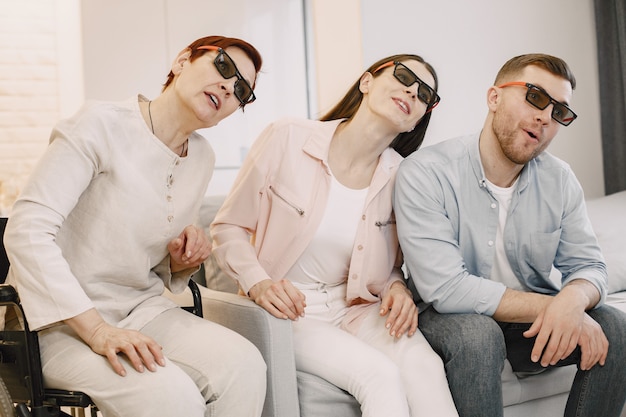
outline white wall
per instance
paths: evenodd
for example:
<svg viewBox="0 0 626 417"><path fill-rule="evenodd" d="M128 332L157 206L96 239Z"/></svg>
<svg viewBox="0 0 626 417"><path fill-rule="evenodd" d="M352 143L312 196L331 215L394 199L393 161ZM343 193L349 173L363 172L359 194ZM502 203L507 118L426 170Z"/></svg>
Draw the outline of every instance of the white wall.
<svg viewBox="0 0 626 417"><path fill-rule="evenodd" d="M238 37L251 42L261 53L265 62L255 90L257 101L246 107L244 115L240 110L213 128L200 131L212 144L216 152L216 170L208 189L209 194L226 193L230 188L242 159L250 145L264 127L272 121L285 116L308 117L304 25L301 0L82 0L86 94L86 99L124 99L140 92L150 98L156 97L177 53L195 39L210 35L220 35Z"/></svg>
<svg viewBox="0 0 626 417"><path fill-rule="evenodd" d="M415 52L422 55L436 67L440 78L442 103L435 111L425 145L480 129L486 112L485 93L503 62L515 54L537 51L552 53L568 60L579 82L571 105L580 117L569 127L563 128L549 150L569 162L578 176L588 197L604 195L601 152L596 48L592 0L439 0L435 1L407 0L304 0L313 24L309 38L318 44L308 55L314 70L311 112L307 107L306 55L301 0L72 0L55 0L63 27L77 27L73 3L80 1L84 50L85 97L102 99L122 99L139 92L153 98L158 92L175 54L193 39L211 33L242 37L256 45L264 56L265 66L258 83L258 101L246 109L246 113L226 120L218 127L204 131L216 150L218 167L209 192L225 192L229 188L245 150L267 123L285 115L317 117L339 98L365 67L382 56L399 52ZM74 40L57 45L60 58L60 117L73 113L82 96L79 41L74 31L58 30L59 38ZM10 13L1 27L19 26ZM24 0L24 6L30 7L49 0ZM0 145L7 143L5 128L0 136ZM49 132L40 135L43 149ZM19 73L6 70L19 83ZM15 149L22 154L28 149Z"/></svg>
<svg viewBox="0 0 626 417"><path fill-rule="evenodd" d="M578 81L571 106L579 117L571 126L562 128L548 150L570 163L581 183L588 198L604 195L601 147L599 101L595 27L592 0L447 0L427 1L405 0L361 0L363 68L385 55L409 52L421 55L434 66L439 76L441 103L434 111L425 146L447 138L480 130L486 115L486 91L492 84L497 72L504 62L515 55L533 52L541 52L559 56L569 63Z"/></svg>
<svg viewBox="0 0 626 417"><path fill-rule="evenodd" d="M14 201L30 173L47 146L50 131L59 118L68 116L75 112L82 102L81 36L78 15L78 0L0 0L0 215L9 215Z"/></svg>

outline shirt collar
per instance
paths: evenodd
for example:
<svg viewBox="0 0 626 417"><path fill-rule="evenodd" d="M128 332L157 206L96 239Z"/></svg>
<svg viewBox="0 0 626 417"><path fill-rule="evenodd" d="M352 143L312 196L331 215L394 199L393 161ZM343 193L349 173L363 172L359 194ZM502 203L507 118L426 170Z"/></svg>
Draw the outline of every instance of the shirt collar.
<svg viewBox="0 0 626 417"><path fill-rule="evenodd" d="M340 123L346 119L338 119L329 121L321 122L321 126L316 129L312 129L309 137L303 146L303 151L313 157L320 160L323 164L328 172L330 173L328 165L328 158L330 143L335 132ZM379 167L384 169L385 171L389 171L398 166L403 159L393 148L389 147L380 156Z"/></svg>

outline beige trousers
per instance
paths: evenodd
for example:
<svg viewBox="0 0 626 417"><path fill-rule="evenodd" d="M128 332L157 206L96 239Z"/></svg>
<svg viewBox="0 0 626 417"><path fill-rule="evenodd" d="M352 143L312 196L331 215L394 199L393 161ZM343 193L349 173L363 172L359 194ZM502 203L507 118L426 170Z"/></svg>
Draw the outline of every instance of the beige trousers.
<svg viewBox="0 0 626 417"><path fill-rule="evenodd" d="M40 343L44 378L46 386L63 389L84 391L93 399L104 417L182 417L248 417L261 415L266 391L266 366L257 348L235 332L176 308L161 313L140 331L153 338L162 346L167 362L165 367L159 367L156 372L136 372L124 356L120 356L128 373L124 378L115 373L106 358L95 353L66 326L60 326L40 332Z"/></svg>

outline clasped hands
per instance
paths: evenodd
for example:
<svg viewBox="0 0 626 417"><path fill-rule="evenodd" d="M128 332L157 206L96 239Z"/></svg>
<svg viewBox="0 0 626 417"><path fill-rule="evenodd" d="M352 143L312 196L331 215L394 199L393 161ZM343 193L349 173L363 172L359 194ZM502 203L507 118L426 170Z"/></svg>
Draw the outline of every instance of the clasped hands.
<svg viewBox="0 0 626 417"><path fill-rule="evenodd" d="M212 246L210 241L203 229L193 225L189 225L181 232L179 236L171 240L167 246L170 256L170 268L173 273L189 268L197 267L209 257L212 251Z"/></svg>
<svg viewBox="0 0 626 417"><path fill-rule="evenodd" d="M277 281L269 279L264 279L250 288L249 293L250 298L274 316L278 318L296 321L305 314L306 298L304 294L294 286L291 281L284 279ZM412 336L416 331L418 322L418 311L410 293L404 284L398 281L392 284L387 294L383 297L380 307L380 316L387 316L385 324L391 336L399 338L406 332L408 336Z"/></svg>

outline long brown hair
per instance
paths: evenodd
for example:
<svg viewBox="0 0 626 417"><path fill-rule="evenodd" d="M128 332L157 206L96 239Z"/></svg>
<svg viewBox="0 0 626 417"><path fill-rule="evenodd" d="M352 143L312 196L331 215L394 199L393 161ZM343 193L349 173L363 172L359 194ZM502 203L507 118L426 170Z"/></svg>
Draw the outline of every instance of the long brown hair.
<svg viewBox="0 0 626 417"><path fill-rule="evenodd" d="M413 130L409 132L403 132L397 135L390 145L393 148L401 155L405 157L417 150L422 143L432 114L429 110L420 120ZM327 121L345 118L349 120L353 117L362 102L363 94L360 90L360 78L352 85L344 96L333 108L320 118L321 121ZM430 86L436 91L438 90L438 79L434 68L419 55L409 54L397 54L379 60L370 66L365 72L371 73L373 77L379 76L380 72L373 72L380 66L391 61L396 61L400 62L410 60L414 60L423 64L433 77L434 81L434 86Z"/></svg>
<svg viewBox="0 0 626 417"><path fill-rule="evenodd" d="M216 46L225 49L229 47L236 47L242 50L250 59L253 63L256 73L260 72L262 65L262 57L255 47L249 43L241 39L221 36L208 36L196 40L187 47L191 52L189 60L191 62L210 51L206 50L198 49L198 47L208 45ZM171 84L174 78L174 73L170 71L164 84L163 84L162 92ZM254 88L256 81L252 86Z"/></svg>

